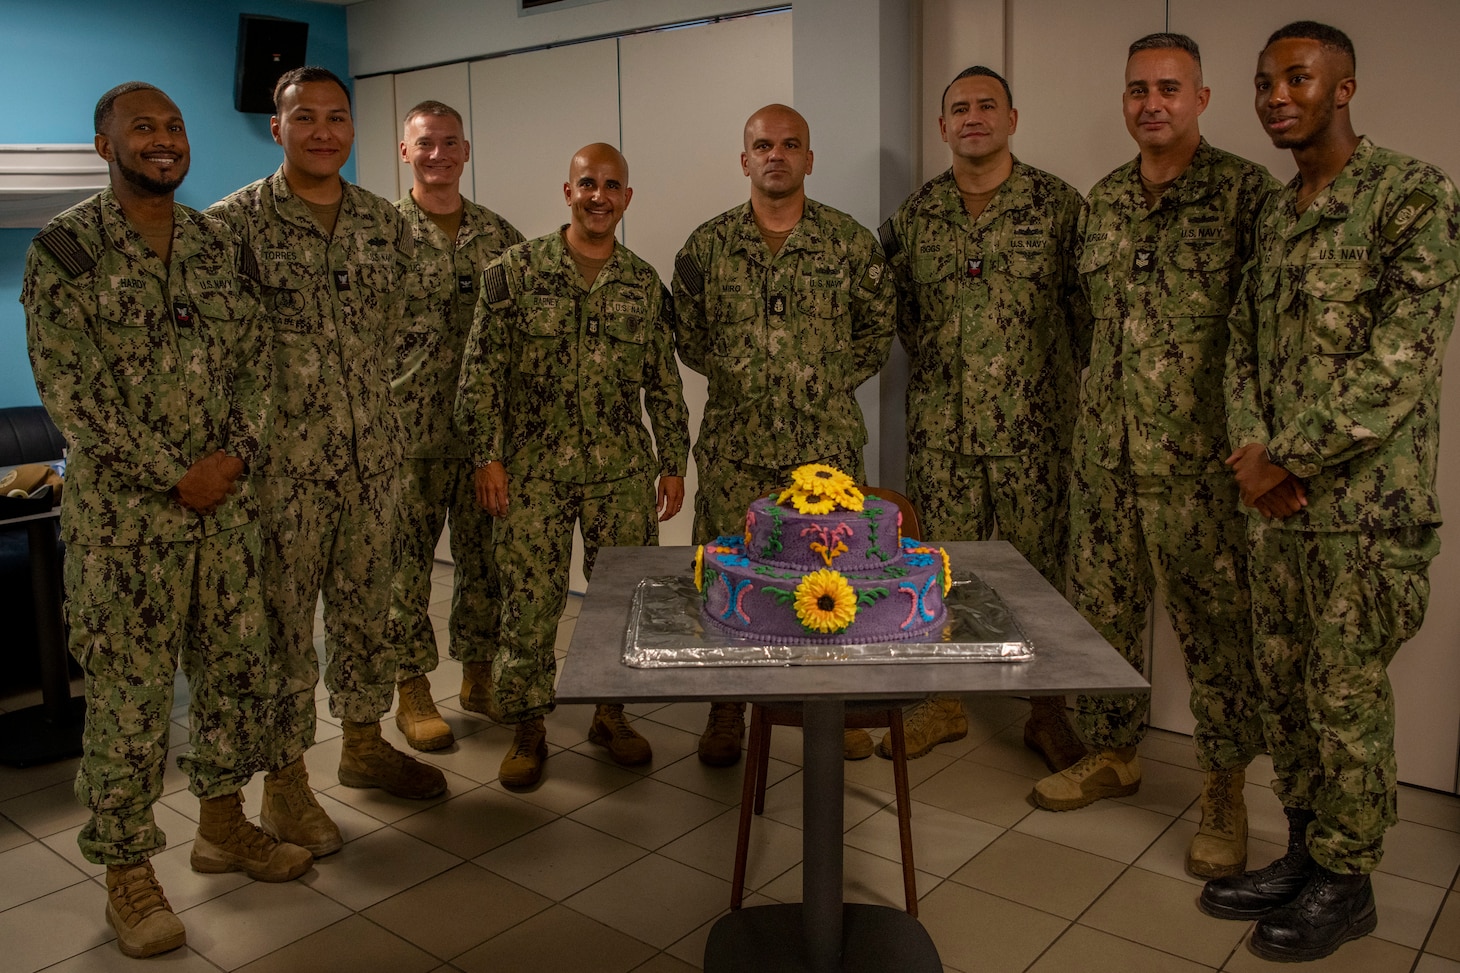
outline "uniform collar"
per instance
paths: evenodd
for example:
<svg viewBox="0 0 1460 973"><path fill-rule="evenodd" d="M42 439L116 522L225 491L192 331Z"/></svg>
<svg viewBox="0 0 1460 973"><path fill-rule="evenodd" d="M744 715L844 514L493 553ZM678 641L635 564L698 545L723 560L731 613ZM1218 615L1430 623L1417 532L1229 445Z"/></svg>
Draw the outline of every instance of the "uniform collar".
<svg viewBox="0 0 1460 973"><path fill-rule="evenodd" d="M305 202L294 193L288 183L281 165L268 179L268 185L273 198L273 206L280 217L300 227L308 229L323 237L323 232ZM341 207L335 231L339 231L339 223L354 217L363 210L358 204L359 189L341 177L342 189Z"/></svg>
<svg viewBox="0 0 1460 973"><path fill-rule="evenodd" d="M1186 205L1206 198L1213 193L1214 166L1218 159L1218 152L1201 136L1198 147L1189 165L1165 191L1156 207ZM1141 208L1145 208L1144 193L1140 173L1140 156L1138 155L1128 166L1126 177L1126 190L1137 202Z"/></svg>
<svg viewBox="0 0 1460 973"><path fill-rule="evenodd" d="M792 229L777 255L799 250L818 251L823 248L827 235L825 231L823 216L824 207L808 197L805 201L803 216ZM738 232L731 246L753 256L765 255L769 263L770 254L755 220L752 204L748 201L735 210L734 224Z"/></svg>
<svg viewBox="0 0 1460 973"><path fill-rule="evenodd" d="M424 231L428 240L438 249L447 250L460 249L486 229L475 212L475 205L462 195L462 218L456 240L447 240L445 234L409 192L396 204L406 218L417 228L417 235Z"/></svg>
<svg viewBox="0 0 1460 973"><path fill-rule="evenodd" d="M154 254L141 235L131 226L109 185L99 195L98 202L101 220L101 230L110 248L143 260L155 260L165 271L166 265ZM201 248L202 241L197 229L193 212L180 204L173 202L174 225L170 263L184 261L196 254Z"/></svg>
<svg viewBox="0 0 1460 973"><path fill-rule="evenodd" d="M1293 227L1294 232L1303 231L1323 219L1345 220L1351 215L1359 188L1357 173L1367 166L1376 147L1366 136L1362 136L1350 157L1327 190L1321 206L1313 205L1297 217ZM1284 188L1280 205L1285 208L1280 212L1291 212L1290 206L1295 205L1301 182L1301 174L1296 174Z"/></svg>
<svg viewBox="0 0 1460 973"><path fill-rule="evenodd" d="M1031 168L1014 158L1010 175L997 189L980 218L987 214L991 219L1004 213L1032 208L1034 204L1033 196L1034 184ZM951 167L939 175L940 184L937 191L931 195L927 208L929 214L959 225L972 225L954 176Z"/></svg>

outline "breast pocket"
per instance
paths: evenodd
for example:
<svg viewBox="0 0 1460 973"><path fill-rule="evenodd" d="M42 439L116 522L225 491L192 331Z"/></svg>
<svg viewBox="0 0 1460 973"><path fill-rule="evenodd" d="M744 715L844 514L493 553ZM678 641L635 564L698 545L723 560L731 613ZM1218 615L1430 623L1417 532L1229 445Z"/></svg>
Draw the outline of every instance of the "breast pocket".
<svg viewBox="0 0 1460 973"><path fill-rule="evenodd" d="M1301 290L1309 311L1306 317L1310 353L1321 355L1352 355L1361 353L1369 349L1373 319L1369 299L1377 284L1377 275L1367 264L1307 266L1304 271Z"/></svg>
<svg viewBox="0 0 1460 973"><path fill-rule="evenodd" d="M103 310L97 326L97 344L109 370L118 379L124 393L137 386L149 384L154 378L174 374L178 367L174 343L169 338L171 330L161 308L150 308L139 303L121 308L111 307Z"/></svg>
<svg viewBox="0 0 1460 973"><path fill-rule="evenodd" d="M723 296L714 305L714 325L710 351L712 355L723 358L736 359L750 356L756 344L759 331L760 303L755 297Z"/></svg>
<svg viewBox="0 0 1460 973"><path fill-rule="evenodd" d="M1079 253L1078 271L1089 299L1090 311L1097 318L1108 319L1118 317L1118 296L1120 285L1126 275L1116 275L1114 263L1119 244L1113 240L1086 241Z"/></svg>
<svg viewBox="0 0 1460 973"><path fill-rule="evenodd" d="M543 376L556 376L567 375L573 367L573 361L567 337L576 331L576 303L570 299L554 296L526 295L518 300L519 313L517 319L518 369L525 374Z"/></svg>
<svg viewBox="0 0 1460 973"><path fill-rule="evenodd" d="M608 313L604 319L604 333L608 342L608 352L626 389L631 386L637 391L642 382L648 335L648 329L644 316L625 313Z"/></svg>
<svg viewBox="0 0 1460 973"><path fill-rule="evenodd" d="M1240 268L1237 264L1235 248L1230 240L1195 246L1178 244L1168 256L1172 273L1167 274L1164 298L1166 314L1172 317L1202 317L1225 316L1230 309Z"/></svg>

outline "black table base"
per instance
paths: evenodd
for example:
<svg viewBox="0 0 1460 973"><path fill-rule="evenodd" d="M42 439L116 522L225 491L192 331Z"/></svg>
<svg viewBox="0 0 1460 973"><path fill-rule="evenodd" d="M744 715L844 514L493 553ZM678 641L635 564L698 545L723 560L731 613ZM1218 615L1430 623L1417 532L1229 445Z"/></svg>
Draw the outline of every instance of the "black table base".
<svg viewBox="0 0 1460 973"><path fill-rule="evenodd" d="M824 973L809 964L804 944L802 903L750 907L730 913L714 924L705 947L705 973ZM829 969L849 973L941 973L943 967L935 947L925 928L906 912L889 907L867 904L844 904L843 909L843 935L840 962Z"/></svg>

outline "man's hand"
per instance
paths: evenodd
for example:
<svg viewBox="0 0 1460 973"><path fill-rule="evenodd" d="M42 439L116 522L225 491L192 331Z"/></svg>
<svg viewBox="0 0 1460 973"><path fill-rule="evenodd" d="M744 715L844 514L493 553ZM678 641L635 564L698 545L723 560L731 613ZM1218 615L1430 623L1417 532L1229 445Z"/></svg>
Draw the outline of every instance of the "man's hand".
<svg viewBox="0 0 1460 973"><path fill-rule="evenodd" d="M174 499L184 507L204 515L211 514L237 490L236 482L241 475L244 467L241 460L219 450L194 462L182 478L170 492Z"/></svg>
<svg viewBox="0 0 1460 973"><path fill-rule="evenodd" d="M1300 479L1289 473L1286 478L1270 491L1257 499L1253 506L1267 519L1284 518L1299 512L1307 503L1306 492Z"/></svg>
<svg viewBox="0 0 1460 973"><path fill-rule="evenodd" d="M1250 507L1258 507L1258 500L1289 477L1288 471L1270 462L1265 445L1257 443L1249 443L1239 448L1224 461L1232 470L1237 482L1243 504Z"/></svg>
<svg viewBox="0 0 1460 973"><path fill-rule="evenodd" d="M660 476L657 489L656 504L658 512L658 521L664 522L678 514L682 507L685 493L683 476Z"/></svg>
<svg viewBox="0 0 1460 973"><path fill-rule="evenodd" d="M474 476L474 486L477 501L480 507L494 517L500 517L506 514L508 506L508 476L503 463L494 460L485 466L476 468Z"/></svg>

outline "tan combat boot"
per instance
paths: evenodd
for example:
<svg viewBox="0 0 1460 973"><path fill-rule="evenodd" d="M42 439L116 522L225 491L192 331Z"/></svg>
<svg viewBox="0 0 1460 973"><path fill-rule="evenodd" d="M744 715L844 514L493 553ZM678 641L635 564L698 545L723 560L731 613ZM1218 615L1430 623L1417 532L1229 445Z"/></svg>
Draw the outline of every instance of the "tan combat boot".
<svg viewBox="0 0 1460 973"><path fill-rule="evenodd" d="M493 697L492 662L468 662L463 665L462 685L460 692L460 705L465 710L485 715L495 722L503 723L501 711Z"/></svg>
<svg viewBox="0 0 1460 973"><path fill-rule="evenodd" d="M1081 808L1101 799L1131 795L1138 791L1141 778L1140 762L1135 746L1091 753L1071 767L1043 779L1036 784L1032 796L1036 805L1047 810L1063 811Z"/></svg>
<svg viewBox="0 0 1460 973"><path fill-rule="evenodd" d="M346 720L342 724L344 733L338 775L341 785L358 788L379 788L397 797L422 800L438 796L446 790L446 780L442 772L395 749L383 740L378 722L364 723Z"/></svg>
<svg viewBox="0 0 1460 973"><path fill-rule="evenodd" d="M651 761L652 751L649 742L632 727L625 718L622 704L607 704L599 703L591 724L588 738L591 743L608 749L616 763L626 766L642 765Z"/></svg>
<svg viewBox="0 0 1460 973"><path fill-rule="evenodd" d="M424 675L418 675L397 683L398 704L395 719L398 727L412 748L422 751L433 751L447 747L455 742L452 730L441 716L432 698L428 678Z"/></svg>
<svg viewBox="0 0 1460 973"><path fill-rule="evenodd" d="M106 877L108 899L105 915L110 926L116 931L119 950L131 958L143 958L176 949L185 944L186 936L184 926L172 910L157 880L150 861L145 860L140 863L108 866Z"/></svg>
<svg viewBox="0 0 1460 973"><path fill-rule="evenodd" d="M275 839L244 818L241 794L236 792L229 795L201 800L199 824L191 852L190 863L193 870L202 873L242 871L255 880L269 882L285 882L298 877L310 868L314 856L305 848Z"/></svg>
<svg viewBox="0 0 1460 973"><path fill-rule="evenodd" d="M541 777L547 754L545 725L542 717L537 717L515 724L513 743L503 758L499 770L499 781L506 787L527 787L537 783Z"/></svg>
<svg viewBox="0 0 1460 973"><path fill-rule="evenodd" d="M938 697L921 701L904 715L904 737L908 759L924 756L939 744L959 740L967 735L968 723L961 700L955 697ZM878 743L876 752L879 757L892 759L890 731Z"/></svg>
<svg viewBox="0 0 1460 973"><path fill-rule="evenodd" d="M260 829L281 841L304 848L317 859L338 851L343 845L342 833L321 807L310 785L303 759L299 758L280 770L266 774L260 818Z"/></svg>
<svg viewBox="0 0 1460 973"><path fill-rule="evenodd" d="M1087 749L1076 735L1066 712L1066 698L1062 696L1031 696L1031 713L1023 728L1023 740L1026 747L1040 754L1051 771L1058 772L1071 767L1087 754Z"/></svg>
<svg viewBox="0 0 1460 973"><path fill-rule="evenodd" d="M869 758L874 751L874 743L870 735L866 730L858 728L844 729L844 743L843 754L845 760L859 760Z"/></svg>
<svg viewBox="0 0 1460 973"><path fill-rule="evenodd" d="M742 741L745 731L745 703L718 702L711 704L707 725L698 742L698 759L709 766L730 766L739 761L742 753Z"/></svg>
<svg viewBox="0 0 1460 973"><path fill-rule="evenodd" d="M1207 772L1201 800L1202 816L1200 828L1191 841L1187 855L1186 868L1193 876L1208 879L1223 878L1244 872L1247 859L1248 826L1243 791L1245 780L1245 766L1223 771Z"/></svg>

